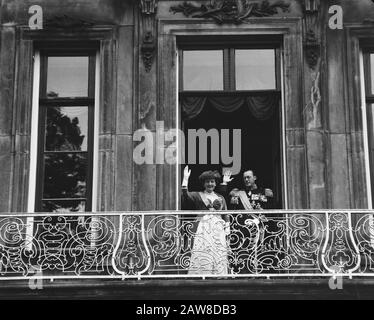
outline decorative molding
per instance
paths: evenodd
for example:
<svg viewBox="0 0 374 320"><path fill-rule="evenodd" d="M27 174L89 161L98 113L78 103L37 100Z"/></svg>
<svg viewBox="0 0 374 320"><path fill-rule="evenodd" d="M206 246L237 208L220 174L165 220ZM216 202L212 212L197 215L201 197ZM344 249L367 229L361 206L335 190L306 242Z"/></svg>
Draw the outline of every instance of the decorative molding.
<svg viewBox="0 0 374 320"><path fill-rule="evenodd" d="M303 0L304 4L304 28L303 32L304 40L304 49L305 59L310 69L306 74L309 74L310 88L310 93L308 101L304 110L306 112L306 122L307 130L322 129L322 121L321 117L322 113L321 76L320 64L321 59L322 19L322 9L320 0Z"/></svg>
<svg viewBox="0 0 374 320"><path fill-rule="evenodd" d="M320 0L303 0L304 12L304 45L305 53L308 65L311 69L315 69L318 64L321 54L321 31L319 26L319 22L320 14L321 4Z"/></svg>
<svg viewBox="0 0 374 320"><path fill-rule="evenodd" d="M45 27L50 28L86 28L94 26L94 22L79 18L71 16L63 15L59 16L54 16L50 18L46 19L45 26Z"/></svg>
<svg viewBox="0 0 374 320"><path fill-rule="evenodd" d="M157 8L157 1L159 0L140 0L140 5L142 14L148 15L152 15L156 14Z"/></svg>
<svg viewBox="0 0 374 320"><path fill-rule="evenodd" d="M305 37L305 41L304 45L306 57L308 64L311 69L315 69L318 64L321 55L320 50L321 52L321 45L314 32L310 30L306 33Z"/></svg>
<svg viewBox="0 0 374 320"><path fill-rule="evenodd" d="M143 38L143 42L141 48L141 53L144 65L146 72L150 72L151 69L155 58L155 53L156 49L155 44L155 40L152 31L147 31Z"/></svg>
<svg viewBox="0 0 374 320"><path fill-rule="evenodd" d="M265 0L260 3L247 0L211 0L209 4L204 4L200 6L187 2L187 1L177 6L170 7L170 12L174 13L181 13L187 17L196 18L203 18L212 19L219 24L227 24L231 23L236 24L240 24L246 22L251 17L267 17L275 15L279 13L279 11L288 12L290 5L281 0L278 1L271 5L268 0Z"/></svg>
<svg viewBox="0 0 374 320"><path fill-rule="evenodd" d="M144 66L147 73L151 71L153 63L155 59L156 47L156 41L155 36L156 26L157 0L140 0L140 8L142 16L142 27L143 35L142 42L140 50Z"/></svg>
<svg viewBox="0 0 374 320"><path fill-rule="evenodd" d="M304 0L304 6L305 12L318 12L320 8L320 0Z"/></svg>

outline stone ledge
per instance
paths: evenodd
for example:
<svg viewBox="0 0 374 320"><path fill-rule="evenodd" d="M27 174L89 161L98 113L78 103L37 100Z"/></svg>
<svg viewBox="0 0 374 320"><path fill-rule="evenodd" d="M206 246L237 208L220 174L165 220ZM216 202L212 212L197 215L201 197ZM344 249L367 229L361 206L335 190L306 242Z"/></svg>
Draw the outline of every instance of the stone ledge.
<svg viewBox="0 0 374 320"><path fill-rule="evenodd" d="M0 299L112 299L135 300L185 300L192 299L237 300L268 299L291 299L295 300L308 299L374 299L374 280L361 279L343 280L343 290L330 290L328 284L328 279L289 280L285 279L275 280L175 280L164 279L166 280L143 280L139 281L129 280L124 281L112 280L60 280L53 282L44 282L42 290L30 290L27 281L0 282Z"/></svg>

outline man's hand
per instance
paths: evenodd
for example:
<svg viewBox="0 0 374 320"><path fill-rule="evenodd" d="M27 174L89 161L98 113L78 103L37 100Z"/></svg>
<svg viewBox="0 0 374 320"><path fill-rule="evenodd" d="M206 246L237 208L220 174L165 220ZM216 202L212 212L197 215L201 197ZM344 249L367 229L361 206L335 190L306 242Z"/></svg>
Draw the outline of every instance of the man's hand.
<svg viewBox="0 0 374 320"><path fill-rule="evenodd" d="M273 198L274 196L273 191L270 189L265 189L265 196L268 197Z"/></svg>
<svg viewBox="0 0 374 320"><path fill-rule="evenodd" d="M223 179L223 183L221 184L226 185L234 179L232 177L231 179L232 173L231 171L226 171L224 174Z"/></svg>
<svg viewBox="0 0 374 320"><path fill-rule="evenodd" d="M230 204L237 205L239 205L239 197L238 196L235 196L231 197L231 199Z"/></svg>

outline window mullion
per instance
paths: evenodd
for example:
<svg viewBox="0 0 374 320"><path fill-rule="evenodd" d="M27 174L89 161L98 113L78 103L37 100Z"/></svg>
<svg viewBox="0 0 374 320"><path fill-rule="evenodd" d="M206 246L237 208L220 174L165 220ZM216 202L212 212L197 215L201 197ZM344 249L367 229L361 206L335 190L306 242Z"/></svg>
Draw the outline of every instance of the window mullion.
<svg viewBox="0 0 374 320"><path fill-rule="evenodd" d="M178 71L179 72L177 82L178 80L179 90L181 92L182 92L184 88L183 77L184 72L183 69L183 50L179 50L178 55L179 60Z"/></svg>
<svg viewBox="0 0 374 320"><path fill-rule="evenodd" d="M46 106L44 107L72 107L85 106L90 107L94 106L94 99L92 98L59 98L55 99L41 99L40 102L42 104Z"/></svg>
<svg viewBox="0 0 374 320"><path fill-rule="evenodd" d="M36 196L35 208L38 213L42 210L42 203L44 184L44 178L45 168L44 164L45 160L44 153L45 149L46 127L45 123L46 113L46 107L40 104L39 119L39 127L38 138L39 136L37 161L37 181L35 197ZM43 79L42 82L43 84Z"/></svg>
<svg viewBox="0 0 374 320"><path fill-rule="evenodd" d="M281 71L280 73L281 67L281 52L280 48L276 48L275 51L275 69L276 85L276 89L279 90L281 89Z"/></svg>
<svg viewBox="0 0 374 320"><path fill-rule="evenodd" d="M364 70L368 70L367 71L365 75L365 91L367 96L371 95L372 90L371 85L371 76L372 78L371 72L370 53L368 53L364 55Z"/></svg>
<svg viewBox="0 0 374 320"><path fill-rule="evenodd" d="M373 146L373 136L371 133L373 132L372 109L370 106L368 106L366 112L367 112L368 132L369 154L369 163L371 168L370 173L371 177L372 189L372 191L374 187L373 182L373 171L372 169L374 164L373 161L373 154L372 150Z"/></svg>
<svg viewBox="0 0 374 320"><path fill-rule="evenodd" d="M223 52L223 65L224 63L223 71L224 91L230 91L231 89L231 81L230 68L231 70L230 63L230 49L224 49Z"/></svg>
<svg viewBox="0 0 374 320"><path fill-rule="evenodd" d="M48 64L48 57L42 54L41 59L40 80L40 86L39 95L40 99L41 99L46 96L47 86L47 76L48 72L47 68Z"/></svg>
<svg viewBox="0 0 374 320"><path fill-rule="evenodd" d="M230 78L230 91L235 91L236 89L236 74L235 55L235 50L234 48L230 48L229 50L230 54L229 54Z"/></svg>
<svg viewBox="0 0 374 320"><path fill-rule="evenodd" d="M97 55L93 54L89 57L88 77L88 97L92 99L96 98L95 97L95 80L96 56Z"/></svg>
<svg viewBox="0 0 374 320"><path fill-rule="evenodd" d="M86 191L86 202L85 206L87 212L92 210L92 197L93 189L92 191L93 181L93 161L94 153L93 155L94 145L94 114L95 116L94 108L89 108L88 111L88 138L87 151L88 149L87 156L87 162L88 162L86 178Z"/></svg>

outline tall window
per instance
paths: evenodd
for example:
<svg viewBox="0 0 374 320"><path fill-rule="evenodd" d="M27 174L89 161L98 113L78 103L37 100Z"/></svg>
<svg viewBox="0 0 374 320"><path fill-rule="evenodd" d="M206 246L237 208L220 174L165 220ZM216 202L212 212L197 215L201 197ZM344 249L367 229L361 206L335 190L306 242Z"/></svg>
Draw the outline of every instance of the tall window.
<svg viewBox="0 0 374 320"><path fill-rule="evenodd" d="M282 208L282 145L280 57L280 46L277 41L259 42L255 43L241 39L218 39L204 39L193 41L181 40L179 45L180 49L179 55L180 59L179 99L181 107L181 123L183 130L194 129L240 129L242 133L241 156L241 172L233 183L233 187L241 187L241 174L248 169L254 170L260 185L267 188L271 188L275 191L274 208ZM190 182L191 188L200 188L198 177L202 171L213 169L223 172L225 168L225 164L221 162L211 162L205 164L190 165L192 172ZM188 163L190 149L186 148L185 158ZM210 156L211 144L208 140L208 160ZM199 159L199 147L195 152ZM229 151L233 152L231 144Z"/></svg>
<svg viewBox="0 0 374 320"><path fill-rule="evenodd" d="M364 54L365 84L366 113L367 123L369 157L370 169L371 187L372 193L374 190L374 48L365 50Z"/></svg>
<svg viewBox="0 0 374 320"><path fill-rule="evenodd" d="M95 82L95 68L96 50L74 50L41 49L40 74L38 144L35 212L83 212L92 210L93 158L94 130Z"/></svg>

